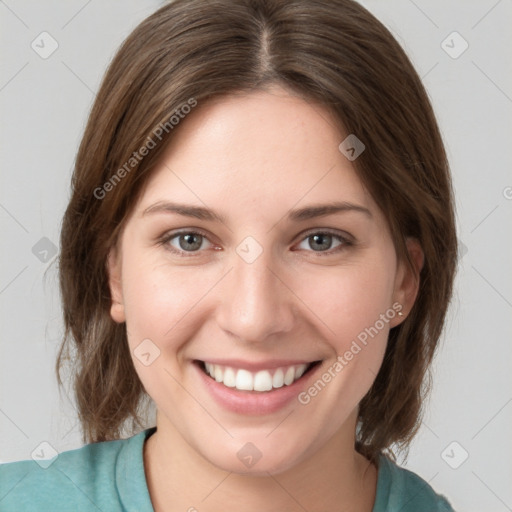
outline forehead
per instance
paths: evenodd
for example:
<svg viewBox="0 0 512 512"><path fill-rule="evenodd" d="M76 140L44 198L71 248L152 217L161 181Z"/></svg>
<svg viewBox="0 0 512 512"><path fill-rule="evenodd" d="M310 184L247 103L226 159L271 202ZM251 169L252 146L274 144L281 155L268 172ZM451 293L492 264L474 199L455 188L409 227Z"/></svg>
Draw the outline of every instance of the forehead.
<svg viewBox="0 0 512 512"><path fill-rule="evenodd" d="M338 126L336 119L325 107L299 97L275 85L272 89L219 98L199 105L178 126L150 178L139 203L139 210L146 209L151 202L180 199L194 204L213 205L245 211L263 212L302 206L308 203L343 201L355 202L367 208L376 206L363 186L352 164L339 150L340 143L346 136Z"/></svg>

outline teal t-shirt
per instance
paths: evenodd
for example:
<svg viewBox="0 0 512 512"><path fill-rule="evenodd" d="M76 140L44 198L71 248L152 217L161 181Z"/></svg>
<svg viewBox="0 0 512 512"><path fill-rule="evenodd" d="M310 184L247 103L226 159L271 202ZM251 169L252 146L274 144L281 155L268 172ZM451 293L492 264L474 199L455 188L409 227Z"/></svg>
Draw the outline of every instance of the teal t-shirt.
<svg viewBox="0 0 512 512"><path fill-rule="evenodd" d="M62 452L52 461L40 461L30 460L0 464L0 512L42 512L83 512L87 511L118 512L154 512L146 483L143 459L144 441L157 430L155 426L127 439L89 444L78 449ZM381 454L379 465L376 499L373 512L453 512L452 507L444 497L435 493L428 483L412 472L401 468Z"/></svg>

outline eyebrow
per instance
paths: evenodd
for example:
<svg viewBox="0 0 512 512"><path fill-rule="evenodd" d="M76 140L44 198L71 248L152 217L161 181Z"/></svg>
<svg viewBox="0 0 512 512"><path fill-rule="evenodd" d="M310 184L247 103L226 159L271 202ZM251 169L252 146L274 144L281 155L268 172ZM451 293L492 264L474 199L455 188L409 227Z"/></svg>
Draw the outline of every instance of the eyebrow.
<svg viewBox="0 0 512 512"><path fill-rule="evenodd" d="M371 218L373 217L371 211L363 206L347 202L336 202L325 204L316 204L290 211L286 216L287 219L293 221L302 221L323 216L347 212L355 212L364 214ZM142 216L157 213L172 213L207 221L216 221L225 224L227 219L222 215L212 210L207 208L190 205L171 202L161 201L150 206L142 212Z"/></svg>

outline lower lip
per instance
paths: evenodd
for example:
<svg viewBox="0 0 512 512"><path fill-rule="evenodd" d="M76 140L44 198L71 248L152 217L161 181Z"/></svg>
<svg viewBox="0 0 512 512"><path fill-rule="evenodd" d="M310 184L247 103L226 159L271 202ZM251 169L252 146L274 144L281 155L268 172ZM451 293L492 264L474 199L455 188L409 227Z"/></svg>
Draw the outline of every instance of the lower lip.
<svg viewBox="0 0 512 512"><path fill-rule="evenodd" d="M280 388L265 392L243 391L228 387L218 382L206 374L200 367L198 363L192 363L210 394L217 403L226 409L239 414L256 415L270 414L283 408L294 400L302 390L306 388L307 383L321 365L317 365L300 378L290 385L284 385Z"/></svg>

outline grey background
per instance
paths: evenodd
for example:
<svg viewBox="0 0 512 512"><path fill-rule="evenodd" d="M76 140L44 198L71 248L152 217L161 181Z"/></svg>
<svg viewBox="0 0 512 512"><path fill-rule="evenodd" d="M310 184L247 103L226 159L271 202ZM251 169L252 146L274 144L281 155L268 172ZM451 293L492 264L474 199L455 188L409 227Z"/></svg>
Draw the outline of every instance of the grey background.
<svg viewBox="0 0 512 512"><path fill-rule="evenodd" d="M512 285L510 228L512 213L512 73L510 63L512 43L512 1L368 0L361 2L392 31L411 57L431 97L448 148L456 192L458 232L462 250L455 294L442 344L434 365L434 386L423 423L404 466L418 473L437 490L448 497L457 511L512 511L512 435L512 392L510 369L512 358ZM1 155L0 224L2 239L0 286L1 343L0 348L0 458L2 462L26 459L45 440L59 452L82 446L70 391L59 396L54 374L54 363L62 329L55 262L61 218L69 196L69 181L74 158L88 113L103 74L115 50L136 24L163 4L155 0L98 2L81 0L65 1L0 0L2 66L0 74ZM46 31L58 42L58 49L45 60L31 48L32 41L42 46L40 33ZM465 40L470 46L460 56ZM52 41L45 39L44 48L48 50Z"/></svg>

